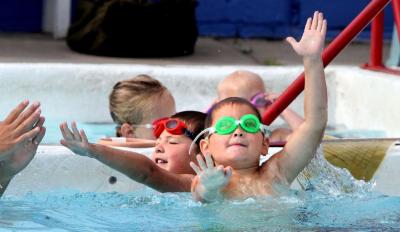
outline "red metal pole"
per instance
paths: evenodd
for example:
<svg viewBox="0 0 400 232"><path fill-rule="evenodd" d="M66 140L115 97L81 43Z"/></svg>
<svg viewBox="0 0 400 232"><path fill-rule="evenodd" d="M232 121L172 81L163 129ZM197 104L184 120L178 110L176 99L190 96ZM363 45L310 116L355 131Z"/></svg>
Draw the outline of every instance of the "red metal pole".
<svg viewBox="0 0 400 232"><path fill-rule="evenodd" d="M367 25L391 0L372 0L356 18L334 39L324 51L322 55L322 59L325 66L331 62L338 54L342 50L347 46L356 35L364 29ZM263 123L269 126L289 104L301 93L304 88L304 71L279 97L263 114Z"/></svg>
<svg viewBox="0 0 400 232"><path fill-rule="evenodd" d="M399 41L400 39L400 0L393 0L392 2L394 17L396 27L398 35Z"/></svg>
<svg viewBox="0 0 400 232"><path fill-rule="evenodd" d="M370 57L370 63L366 66L379 67L383 67L382 59L383 57L383 38L384 16L384 11L381 11L373 20L371 24L371 36Z"/></svg>

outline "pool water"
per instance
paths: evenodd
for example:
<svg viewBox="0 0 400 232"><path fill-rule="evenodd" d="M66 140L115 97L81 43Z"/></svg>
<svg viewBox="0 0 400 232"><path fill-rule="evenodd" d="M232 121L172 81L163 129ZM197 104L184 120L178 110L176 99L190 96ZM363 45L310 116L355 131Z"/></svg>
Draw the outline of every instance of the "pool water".
<svg viewBox="0 0 400 232"><path fill-rule="evenodd" d="M349 130L343 129L345 130L328 130L327 129L326 134L333 136L337 138L387 138L387 135L385 131L381 130Z"/></svg>
<svg viewBox="0 0 400 232"><path fill-rule="evenodd" d="M190 193L159 193L147 188L127 194L112 192L106 193L80 192L70 189L60 189L49 192L43 192L29 193L22 197L10 196L4 196L0 201L0 230L53 231L301 231L335 231L339 230L352 231L380 231L384 230L395 231L400 229L400 197L386 196L373 191L373 184L354 180L348 172L334 167L325 161L319 151L317 155L300 176L299 181L306 191L285 189L279 197L261 197L207 204L198 203L192 200Z"/></svg>
<svg viewBox="0 0 400 232"><path fill-rule="evenodd" d="M82 193L67 190L43 194L31 194L21 198L6 197L0 201L0 227L4 229L38 231L46 230L51 231L296 231L300 230L313 231L328 231L335 230L358 231L381 231L387 229L395 230L400 228L400 198L381 195L375 193L361 194L347 194L339 196L334 196L308 191L292 191L288 195L277 198L260 198L209 204L202 204L193 201L189 193L156 193L151 190L145 190L129 194L109 193Z"/></svg>
<svg viewBox="0 0 400 232"><path fill-rule="evenodd" d="M85 132L90 142L97 142L100 138L109 137L115 137L115 131L116 125L113 123L81 123L77 122L78 129L84 129ZM62 137L62 135L59 128L60 122L52 120L48 120L45 122L46 132L45 136L43 139L42 144L59 144ZM68 122L70 129L70 122Z"/></svg>

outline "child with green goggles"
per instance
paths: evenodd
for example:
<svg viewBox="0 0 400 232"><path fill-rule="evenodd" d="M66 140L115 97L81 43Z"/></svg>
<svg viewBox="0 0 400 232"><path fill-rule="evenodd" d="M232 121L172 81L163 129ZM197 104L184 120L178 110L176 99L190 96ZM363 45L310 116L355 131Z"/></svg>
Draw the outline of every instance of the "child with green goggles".
<svg viewBox="0 0 400 232"><path fill-rule="evenodd" d="M209 136L205 139L200 140L200 149L203 156L197 155L197 165L191 161L190 165L197 174L192 183L191 188L193 199L205 202L210 202L226 198L233 199L243 199L258 196L273 196L285 191L281 191L288 188L297 176L311 160L314 156L321 142L327 122L327 94L322 54L327 26L326 19L325 21L321 12L315 12L313 18L308 18L301 41L297 42L294 38L288 36L287 41L291 44L296 53L303 57L305 80L304 109L305 119L291 134L282 150L275 154L265 162L260 164L260 155L268 154L269 140L266 126L260 123L260 116L257 108L245 99L234 97L225 99L214 105L205 122L205 127L209 127L201 134L209 132ZM260 131L265 134L258 133Z"/></svg>

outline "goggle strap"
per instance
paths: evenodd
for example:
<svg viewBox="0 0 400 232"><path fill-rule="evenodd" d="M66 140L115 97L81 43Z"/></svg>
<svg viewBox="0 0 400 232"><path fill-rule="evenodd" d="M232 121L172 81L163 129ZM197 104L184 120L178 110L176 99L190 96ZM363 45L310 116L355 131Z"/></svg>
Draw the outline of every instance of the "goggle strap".
<svg viewBox="0 0 400 232"><path fill-rule="evenodd" d="M185 128L184 130L184 134L188 137L193 140L193 139L197 138L194 136L194 133Z"/></svg>
<svg viewBox="0 0 400 232"><path fill-rule="evenodd" d="M264 137L270 137L272 133L268 126L263 124L260 124L260 130L264 133Z"/></svg>
<svg viewBox="0 0 400 232"><path fill-rule="evenodd" d="M191 144L189 148L189 154L190 156L193 147L196 143L197 140L203 135L208 132L210 133L214 133L215 132L215 128L213 127L209 127L211 128L207 128L200 132L194 139Z"/></svg>
<svg viewBox="0 0 400 232"><path fill-rule="evenodd" d="M130 126L135 127L137 127L135 128L140 127L149 129L153 129L155 127L151 124L133 124Z"/></svg>

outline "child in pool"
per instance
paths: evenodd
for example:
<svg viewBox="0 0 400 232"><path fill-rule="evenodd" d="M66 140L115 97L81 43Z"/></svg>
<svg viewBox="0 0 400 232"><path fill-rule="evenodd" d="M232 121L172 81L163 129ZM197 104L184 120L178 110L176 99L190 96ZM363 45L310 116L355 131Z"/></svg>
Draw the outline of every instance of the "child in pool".
<svg viewBox="0 0 400 232"><path fill-rule="evenodd" d="M313 18L308 18L301 41L297 42L291 37L287 39L297 54L302 55L305 68L305 120L291 135L283 149L260 166L259 164L260 154L267 154L269 145L267 126L261 124L258 110L246 100L241 98L228 98L216 104L207 118L205 126L210 128L205 129L202 133L208 132L207 138L200 140L200 148L205 157L205 163L201 156L197 156L198 166L194 162L190 164L197 174L192 184L192 196L197 200L208 202L226 198L243 198L261 195L274 195L278 193L274 188L277 184L289 187L292 182L310 161L313 157L321 141L327 121L327 96L323 65L321 57L326 31L326 23L321 12L315 12Z"/></svg>
<svg viewBox="0 0 400 232"><path fill-rule="evenodd" d="M117 138L107 138L99 141L100 144L115 146L136 147L153 147L155 138L152 132L151 123L155 120L161 118L168 117L175 113L175 102L173 96L164 85L157 80L147 75L142 74L133 78L121 81L115 84L112 91L109 96L109 108L112 119L117 124L116 133Z"/></svg>
<svg viewBox="0 0 400 232"><path fill-rule="evenodd" d="M152 154L150 159L146 156L135 152L125 151L98 144L89 143L83 130L79 132L74 121L71 126L72 132L66 123L61 124L60 127L63 137L60 143L79 155L94 158L107 165L121 172L136 181L146 185L160 192L189 192L192 180L195 173L188 164L196 160L194 154L199 153L199 148L197 144L195 146L195 153L189 156L189 148L195 136L204 129L205 114L197 111L184 111L167 118L162 119L154 124L154 135L157 139L155 149Z"/></svg>
<svg viewBox="0 0 400 232"><path fill-rule="evenodd" d="M230 74L220 82L217 88L218 97L217 101L219 101L229 97L240 97L249 100L259 111L261 116L269 106L275 101L278 96L276 93L266 92L264 82L258 74L244 70L239 70ZM286 108L280 116L289 125L290 129L284 128L277 128L273 130L270 139L272 141L286 141L287 137L303 122L303 118L289 108Z"/></svg>

